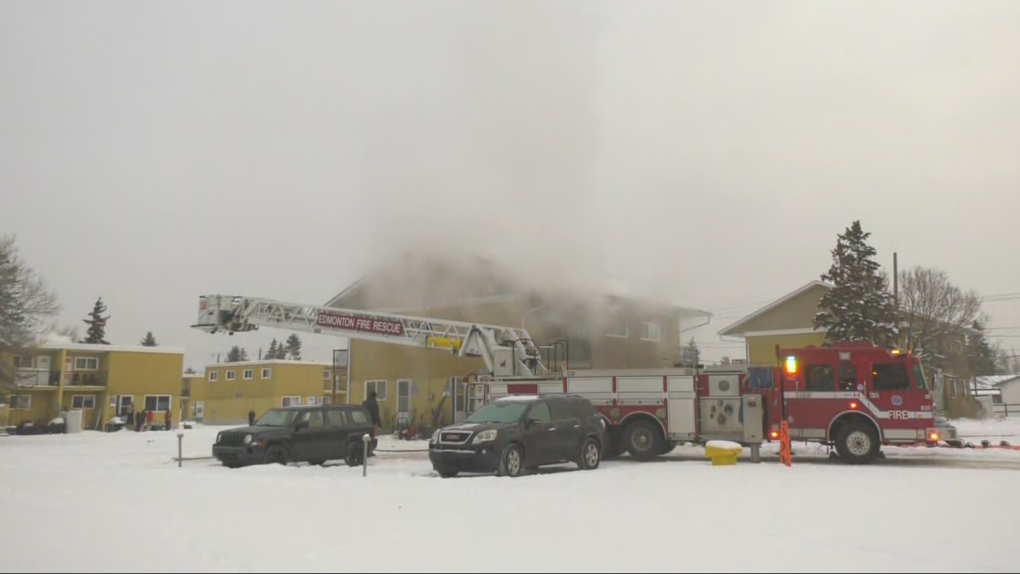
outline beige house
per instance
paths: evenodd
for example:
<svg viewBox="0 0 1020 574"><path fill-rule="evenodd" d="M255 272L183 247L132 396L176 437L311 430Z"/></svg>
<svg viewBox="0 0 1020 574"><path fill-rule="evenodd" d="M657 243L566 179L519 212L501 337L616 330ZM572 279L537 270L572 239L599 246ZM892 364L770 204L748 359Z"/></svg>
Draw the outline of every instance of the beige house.
<svg viewBox="0 0 1020 574"><path fill-rule="evenodd" d="M660 367L676 365L680 358L680 321L687 319L711 317L709 313L693 309L602 294L587 296L556 292L542 292L511 281L493 264L477 257L466 260L428 258L409 254L405 259L377 269L325 303L329 307L384 312L499 325L527 329L534 341L545 350L544 362L548 366L566 366L571 369ZM423 427L452 421L451 396L458 395L458 411L463 409L464 392L451 393L451 385L484 368L482 359L461 358L431 349L422 349L354 339L350 341L345 396L350 403L360 404L371 390L377 392L384 428L403 427L414 422Z"/></svg>
<svg viewBox="0 0 1020 574"><path fill-rule="evenodd" d="M814 317L821 310L820 303L823 296L833 287L829 284L821 281L813 281L737 321L718 332L721 337L739 337L744 339L748 363L753 366L768 366L777 365L776 345L786 348L823 345L826 341L826 331L814 329ZM952 416L973 416L979 408L976 402L972 401L967 384L943 384L947 381L965 380L970 378L969 360L966 354L968 332L954 332L941 337L936 343L942 353L949 357L945 370L938 376L929 368L929 378L936 383L937 401L942 409L947 411ZM906 336L905 329L909 323L904 319L901 330L902 335L901 346L906 347Z"/></svg>

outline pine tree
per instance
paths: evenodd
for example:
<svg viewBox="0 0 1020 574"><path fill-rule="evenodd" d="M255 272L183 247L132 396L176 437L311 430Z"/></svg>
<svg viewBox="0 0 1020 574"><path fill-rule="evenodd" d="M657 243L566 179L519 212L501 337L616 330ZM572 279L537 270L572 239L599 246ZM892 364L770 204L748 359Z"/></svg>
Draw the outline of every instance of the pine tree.
<svg viewBox="0 0 1020 574"><path fill-rule="evenodd" d="M226 362L231 363L247 361L248 357L245 349L238 347L240 346L235 345L229 350L227 357Z"/></svg>
<svg viewBox="0 0 1020 574"><path fill-rule="evenodd" d="M839 235L836 248L832 250L833 263L828 272L820 278L835 285L821 299L819 306L823 310L816 314L814 325L816 329L825 329L829 342L846 341L865 341L888 347L896 346L898 341L897 311L893 297L888 288L888 279L874 260L876 250L866 243L871 234L863 231L859 221L855 221L844 233Z"/></svg>
<svg viewBox="0 0 1020 574"><path fill-rule="evenodd" d="M278 344L277 339L273 338L269 348L265 355L265 360L275 360L278 350Z"/></svg>
<svg viewBox="0 0 1020 574"><path fill-rule="evenodd" d="M980 319L974 321L972 328L975 332L969 339L967 352L970 363L970 370L973 375L980 376L993 375L997 373L999 369L997 363L997 352L988 341L986 337L984 322Z"/></svg>
<svg viewBox="0 0 1020 574"><path fill-rule="evenodd" d="M104 317L102 314L106 312L107 308L100 297L95 304L93 309L88 319L82 320L89 326L86 334L85 343L90 344L100 344L109 345L110 343L105 340L105 329L109 316Z"/></svg>
<svg viewBox="0 0 1020 574"><path fill-rule="evenodd" d="M296 333L292 333L286 340L285 359L287 354L293 360L301 360L301 348L302 344L300 338Z"/></svg>
<svg viewBox="0 0 1020 574"><path fill-rule="evenodd" d="M157 347L157 342L153 335L151 331L148 331L144 338L141 340L140 345L147 347Z"/></svg>
<svg viewBox="0 0 1020 574"><path fill-rule="evenodd" d="M686 346L684 350L683 362L687 365L697 365L700 361L700 351L697 346L695 339L692 337Z"/></svg>
<svg viewBox="0 0 1020 574"><path fill-rule="evenodd" d="M187 367L185 371L185 374L197 374L197 372L194 368L190 367Z"/></svg>

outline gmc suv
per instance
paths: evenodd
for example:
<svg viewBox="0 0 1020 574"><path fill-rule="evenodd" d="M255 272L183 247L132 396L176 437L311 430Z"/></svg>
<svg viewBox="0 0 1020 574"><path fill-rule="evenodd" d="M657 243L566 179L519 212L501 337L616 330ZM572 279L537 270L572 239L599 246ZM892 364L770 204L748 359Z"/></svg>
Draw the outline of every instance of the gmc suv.
<svg viewBox="0 0 1020 574"><path fill-rule="evenodd" d="M314 464L323 464L329 460L344 460L349 466L359 466L363 461L363 435L372 433L373 427L367 412L360 406L337 405L333 406L311 406L278 408L268 411L252 426L220 432L212 449L214 457L224 465L233 468L263 464L287 464L291 462L308 462ZM374 439L370 445L370 454L378 442Z"/></svg>
<svg viewBox="0 0 1020 574"><path fill-rule="evenodd" d="M566 395L550 396L509 396L487 404L460 423L442 428L435 432L429 444L429 456L435 471L444 478L453 477L461 472L494 473L500 476L518 477L525 472L546 465L574 462L583 470L593 470L599 466L606 441L605 425L590 401L581 397Z"/></svg>

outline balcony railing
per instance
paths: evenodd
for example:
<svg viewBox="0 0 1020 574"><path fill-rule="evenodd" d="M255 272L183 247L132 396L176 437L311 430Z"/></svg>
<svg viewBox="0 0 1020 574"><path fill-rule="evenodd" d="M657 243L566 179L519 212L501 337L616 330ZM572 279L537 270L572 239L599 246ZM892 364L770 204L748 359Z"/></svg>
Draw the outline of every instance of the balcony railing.
<svg viewBox="0 0 1020 574"><path fill-rule="evenodd" d="M60 373L56 371L33 369L17 369L16 374L16 381L18 386L23 387L58 387Z"/></svg>
<svg viewBox="0 0 1020 574"><path fill-rule="evenodd" d="M64 387L106 387L108 380L108 373L102 372L73 372L65 374L64 383Z"/></svg>

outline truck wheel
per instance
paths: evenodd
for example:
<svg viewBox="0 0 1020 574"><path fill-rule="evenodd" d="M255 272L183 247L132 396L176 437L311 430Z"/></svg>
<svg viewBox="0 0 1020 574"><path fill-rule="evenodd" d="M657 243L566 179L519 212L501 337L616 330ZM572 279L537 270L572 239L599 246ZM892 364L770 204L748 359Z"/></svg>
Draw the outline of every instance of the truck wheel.
<svg viewBox="0 0 1020 574"><path fill-rule="evenodd" d="M871 462L878 456L880 448L878 437L873 428L868 425L857 422L851 422L842 426L836 438L836 449L841 460L848 464L867 464Z"/></svg>
<svg viewBox="0 0 1020 574"><path fill-rule="evenodd" d="M661 454L664 455L668 454L674 451L678 443L672 442L667 442L662 450Z"/></svg>
<svg viewBox="0 0 1020 574"><path fill-rule="evenodd" d="M601 461L602 455L602 449L599 443L594 438L589 438L584 441L581 450L578 465L581 470L593 470L597 469Z"/></svg>
<svg viewBox="0 0 1020 574"><path fill-rule="evenodd" d="M289 456L285 448L279 445L274 445L269 448L266 455L266 464L272 464L287 465L289 461Z"/></svg>
<svg viewBox="0 0 1020 574"><path fill-rule="evenodd" d="M500 463L497 472L498 476L520 477L523 472L525 467L524 453L520 446L516 444L510 444L504 448L500 458Z"/></svg>
<svg viewBox="0 0 1020 574"><path fill-rule="evenodd" d="M635 459L646 460L658 456L664 450L664 441L661 430L653 422L646 420L636 420L627 426L624 433L626 448L629 454Z"/></svg>

